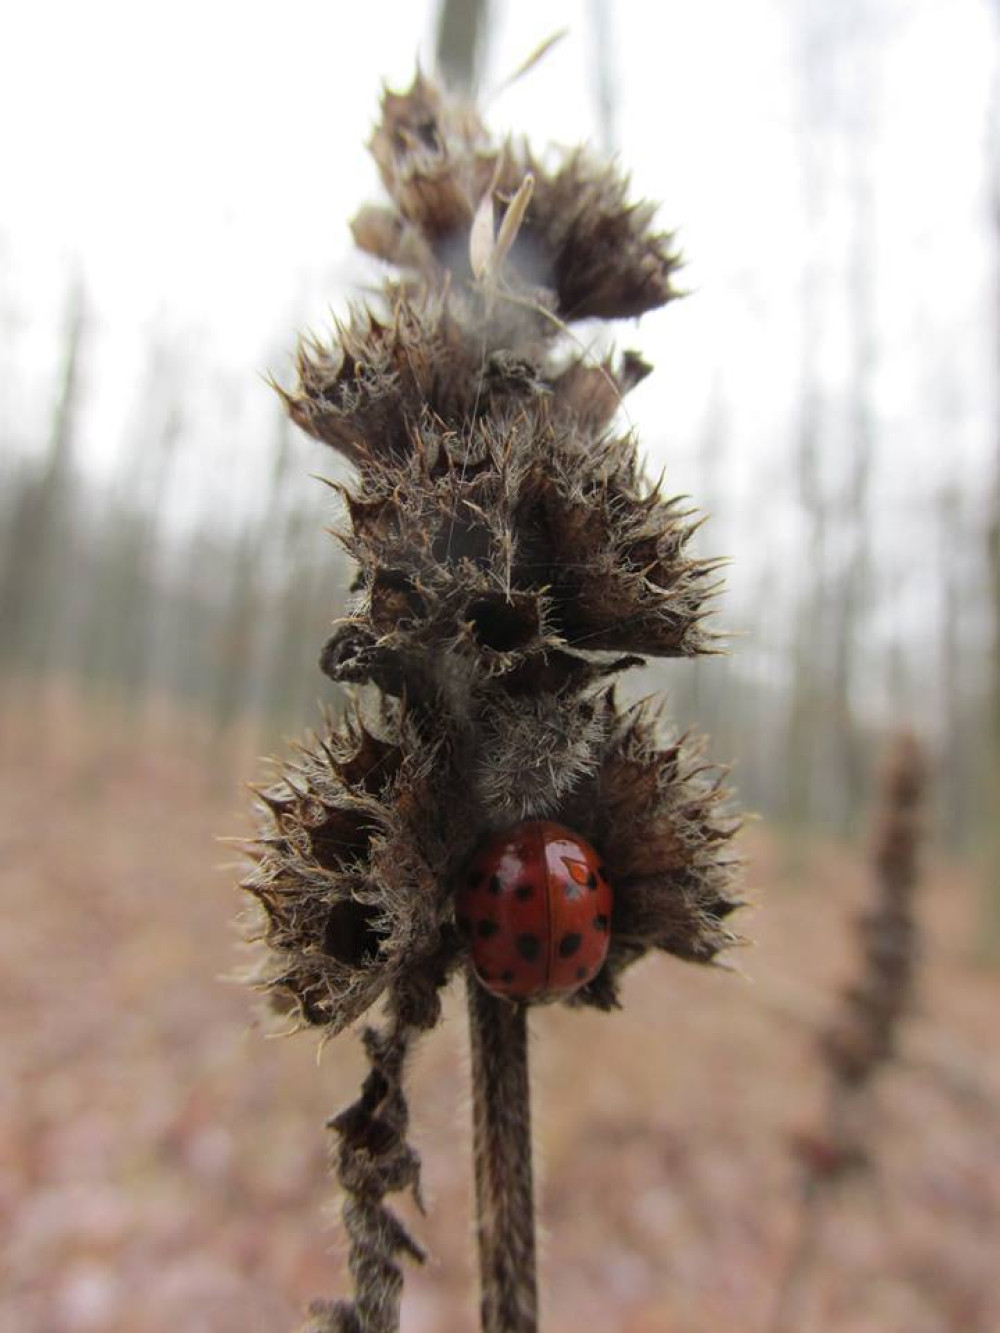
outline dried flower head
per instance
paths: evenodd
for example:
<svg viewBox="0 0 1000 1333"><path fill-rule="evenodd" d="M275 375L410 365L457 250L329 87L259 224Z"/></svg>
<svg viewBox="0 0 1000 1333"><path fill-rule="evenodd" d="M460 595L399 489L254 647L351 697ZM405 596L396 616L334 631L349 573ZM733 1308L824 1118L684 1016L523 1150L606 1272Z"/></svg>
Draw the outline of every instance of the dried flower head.
<svg viewBox="0 0 1000 1333"><path fill-rule="evenodd" d="M844 992L841 1015L821 1037L821 1052L834 1084L858 1092L895 1053L900 1022L910 1004L917 948L913 901L917 878L926 773L921 747L911 732L898 735L885 764L880 795L881 803L873 833L872 859L878 896L860 917L857 926L862 962L860 974Z"/></svg>
<svg viewBox="0 0 1000 1333"><path fill-rule="evenodd" d="M474 221L485 200L513 201L527 178L533 179L531 201L505 254L505 281L513 287L546 291L551 308L563 319L635 317L660 306L676 294L671 281L680 263L671 234L652 231L654 208L647 203L629 203L626 182L614 166L596 162L583 149L571 153L551 172L523 146L493 143L474 108L447 97L420 74L406 94L385 93L381 121L369 143L393 205L390 209L365 208L354 222L354 238L361 248L391 263L417 270L425 284L440 286L448 275L467 280L475 272L476 247L470 244Z"/></svg>
<svg viewBox="0 0 1000 1333"><path fill-rule="evenodd" d="M689 553L694 515L643 477L634 438L616 420L622 398L650 369L635 352L598 364L579 351L568 321L638 315L670 300L678 261L670 235L653 229L653 208L627 202L627 184L615 170L575 151L550 171L524 147L493 142L476 113L419 75L408 93L386 93L371 144L391 205L363 210L353 225L359 246L400 267L376 304L353 312L328 345L307 341L299 350L297 387L283 395L294 422L354 464L339 539L357 566L353 600L322 652L322 671L349 687L370 687L343 722L329 720L259 792L260 832L246 886L261 908L256 932L265 946L256 981L300 1021L337 1032L387 995L392 1031L368 1036L379 1095L398 1109L381 1128L373 1092L337 1128L342 1138L341 1178L376 1209L360 1227L385 1290L397 1290L398 1254L412 1249L380 1202L387 1188L379 1135L410 1163L397 1098L407 1035L436 1021L438 990L465 954L452 906L456 880L478 841L514 821L545 817L569 826L600 850L616 892L608 962L571 1002L612 1008L624 969L652 948L708 963L733 939L726 920L738 902L728 841L735 828L718 773L704 762L700 741L661 735L651 707L620 708L607 678L649 656L693 656L713 648L705 622L716 566ZM393 1328L390 1299L385 1316L342 1306L317 1308L315 1328Z"/></svg>
<svg viewBox="0 0 1000 1333"><path fill-rule="evenodd" d="M675 259L667 236L651 231L652 209L626 205L623 181L575 152L551 175L509 145L493 146L477 116L419 76L408 94L387 94L371 145L395 209L362 215L355 229L363 244L418 265L416 284L386 283L383 312L357 311L328 348L311 341L300 349L298 388L285 396L294 421L356 464L356 480L342 490L348 521L339 538L358 565L355 602L323 650L322 669L337 682L377 685L383 696L370 730L358 719L305 746L274 785L261 793L264 830L248 887L264 907L271 956L261 980L295 1002L302 1019L340 1028L363 1012L393 978L410 966L450 967L458 944L451 928L450 888L475 839L507 821L541 815L566 821L601 847L614 874L619 903L607 972L578 1000L610 1005L624 964L652 947L707 961L732 938L722 922L735 903L719 781L688 743L657 744L647 711L621 718L601 679L647 655L695 655L712 647L704 623L715 567L688 554L693 514L644 481L633 437L614 428L621 395L649 371L635 353L601 366L565 349L564 319L632 314L668 300ZM467 255L483 200L511 198L530 171L535 183L501 268L487 283L474 277ZM375 236L395 238L391 252L375 244Z"/></svg>

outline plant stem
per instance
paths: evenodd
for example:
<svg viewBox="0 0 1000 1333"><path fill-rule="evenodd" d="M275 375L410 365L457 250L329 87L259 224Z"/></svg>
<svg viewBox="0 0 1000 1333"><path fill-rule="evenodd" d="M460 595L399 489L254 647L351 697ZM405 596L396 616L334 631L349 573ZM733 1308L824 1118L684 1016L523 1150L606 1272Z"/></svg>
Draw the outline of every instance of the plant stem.
<svg viewBox="0 0 1000 1333"><path fill-rule="evenodd" d="M486 991L470 972L467 978L473 1087L473 1129L482 1333L537 1333L537 1291L526 1007L495 997Z"/></svg>

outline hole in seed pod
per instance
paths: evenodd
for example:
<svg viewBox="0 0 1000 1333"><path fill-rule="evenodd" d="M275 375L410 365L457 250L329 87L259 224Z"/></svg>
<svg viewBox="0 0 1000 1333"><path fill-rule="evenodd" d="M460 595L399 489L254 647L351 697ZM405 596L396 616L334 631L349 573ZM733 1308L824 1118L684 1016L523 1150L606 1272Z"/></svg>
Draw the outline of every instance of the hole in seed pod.
<svg viewBox="0 0 1000 1333"><path fill-rule="evenodd" d="M297 1010L308 1023L319 1026L326 1024L330 1019L330 1015L318 997L322 994L317 987L288 992L289 1003L277 1011L292 1014ZM272 1006L274 997L272 993Z"/></svg>
<svg viewBox="0 0 1000 1333"><path fill-rule="evenodd" d="M358 625L350 623L341 627L325 644L320 659L320 670L334 681L364 681L370 663L372 644L372 637L369 631Z"/></svg>
<svg viewBox="0 0 1000 1333"><path fill-rule="evenodd" d="M469 521L463 514L461 506L457 506L455 514L450 514L437 533L432 546L433 557L439 564L454 564L461 560L468 560L483 568L489 566L492 543L490 531L478 521ZM463 460L453 466L464 466Z"/></svg>
<svg viewBox="0 0 1000 1333"><path fill-rule="evenodd" d="M510 652L522 648L534 640L539 632L539 611L536 599L531 596L521 596L511 602L499 595L494 597L484 597L471 602L467 609L467 618L471 623L476 641L483 647L499 652Z"/></svg>
<svg viewBox="0 0 1000 1333"><path fill-rule="evenodd" d="M429 117L414 124L413 128L416 136L425 148L433 152L441 151L437 125L435 120Z"/></svg>
<svg viewBox="0 0 1000 1333"><path fill-rule="evenodd" d="M373 682L386 693L394 697L402 697L407 676L396 655L377 647L371 631L354 624L348 624L331 636L324 648L320 660L320 669L331 679L338 682L364 683Z"/></svg>
<svg viewBox="0 0 1000 1333"><path fill-rule="evenodd" d="M706 905L702 908L712 918L719 921L723 920L736 910L739 905L737 902L723 899L718 899Z"/></svg>
<svg viewBox="0 0 1000 1333"><path fill-rule="evenodd" d="M360 788L371 795L377 795L397 774L403 762L403 757L399 747L386 742L360 727L354 752L343 758L338 758L333 761L336 771L346 785Z"/></svg>
<svg viewBox="0 0 1000 1333"><path fill-rule="evenodd" d="M311 850L318 863L327 869L339 869L346 863L364 854L368 849L374 829L353 811L336 808L327 808L326 815L322 822L308 830Z"/></svg>
<svg viewBox="0 0 1000 1333"><path fill-rule="evenodd" d="M374 907L349 899L335 904L330 910L324 930L323 951L340 962L354 966L371 961L377 956L379 943L385 937L374 925L377 914Z"/></svg>
<svg viewBox="0 0 1000 1333"><path fill-rule="evenodd" d="M377 630L382 633L389 632L401 624L422 618L426 610L424 600L415 589L412 579L400 571L380 570L376 576L370 594L371 604L370 617Z"/></svg>

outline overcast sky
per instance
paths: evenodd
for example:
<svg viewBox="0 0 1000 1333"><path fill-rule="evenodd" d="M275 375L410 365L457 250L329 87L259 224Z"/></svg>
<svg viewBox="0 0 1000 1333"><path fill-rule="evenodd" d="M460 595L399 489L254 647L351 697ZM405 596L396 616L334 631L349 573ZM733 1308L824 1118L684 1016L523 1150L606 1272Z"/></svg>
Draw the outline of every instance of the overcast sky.
<svg viewBox="0 0 1000 1333"><path fill-rule="evenodd" d="M44 435L67 282L79 269L93 310L81 451L96 473L123 476L142 441L142 384L153 343L181 358L195 409L190 429L204 439L205 484L268 448L272 405L258 373L285 370L297 328L322 328L372 270L351 256L347 220L379 184L362 145L372 128L381 80L405 85L419 56L430 66L435 3L402 0L174 1L171 5L35 0L7 8L0 57L0 367L0 415L6 447L35 447ZM800 281L810 244L820 246L830 271L821 373L834 399L849 369L844 260L852 226L844 191L853 159L838 149L828 159L813 232L808 234L802 127L811 101L831 113L867 98L861 141L875 184L873 263L879 355L876 392L886 485L905 465L940 470L945 426L948 468L967 479L983 468L992 430L991 256L985 222L986 127L996 37L985 0L794 4L773 0L703 0L698 5L621 0L610 5L618 143L639 191L661 201L663 223L680 229L692 298L619 333L649 356L659 371L634 396L629 407L656 469L667 462L679 489L698 489L698 443L713 411L727 429L727 499L759 521L760 494L788 471L800 361ZM540 66L489 107L492 124L563 144L596 136L594 43L587 0L510 0L498 5L486 85L495 84L547 35L567 25L571 34ZM861 17L826 90L802 79L795 14L818 24L830 12Z"/></svg>

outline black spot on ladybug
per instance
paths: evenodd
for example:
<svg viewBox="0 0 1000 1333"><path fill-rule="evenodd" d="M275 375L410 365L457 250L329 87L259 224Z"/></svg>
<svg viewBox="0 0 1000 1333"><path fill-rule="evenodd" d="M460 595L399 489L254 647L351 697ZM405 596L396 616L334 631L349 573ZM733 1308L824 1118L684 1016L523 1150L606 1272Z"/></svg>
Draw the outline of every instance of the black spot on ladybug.
<svg viewBox="0 0 1000 1333"><path fill-rule="evenodd" d="M577 979L582 980L587 977L588 973L587 966L581 965L576 968L576 975Z"/></svg>
<svg viewBox="0 0 1000 1333"><path fill-rule="evenodd" d="M533 886L529 883L523 883L518 885L515 891L516 898L520 901L526 901L533 897L534 891Z"/></svg>
<svg viewBox="0 0 1000 1333"><path fill-rule="evenodd" d="M484 878L484 871L477 869L472 871L468 874L467 881L469 887L476 888L481 884Z"/></svg>
<svg viewBox="0 0 1000 1333"><path fill-rule="evenodd" d="M560 957L565 958L570 957L578 951L582 943L582 936L576 932L572 932L564 935L560 941L558 949Z"/></svg>
<svg viewBox="0 0 1000 1333"><path fill-rule="evenodd" d="M488 889L492 895L499 895L502 891L503 886L500 878L496 875L492 875L489 880Z"/></svg>
<svg viewBox="0 0 1000 1333"><path fill-rule="evenodd" d="M592 891L596 891L598 884L597 876L592 872L587 876L586 887Z"/></svg>
<svg viewBox="0 0 1000 1333"><path fill-rule="evenodd" d="M499 930L499 926L496 921L488 918L485 918L479 921L477 928L477 933L480 938L487 939L491 938L497 934Z"/></svg>
<svg viewBox="0 0 1000 1333"><path fill-rule="evenodd" d="M501 981L508 984L514 982L514 972L508 969L501 974Z"/></svg>
<svg viewBox="0 0 1000 1333"><path fill-rule="evenodd" d="M607 932L609 924L609 917L605 914L599 914L593 918L593 927L598 931Z"/></svg>
<svg viewBox="0 0 1000 1333"><path fill-rule="evenodd" d="M526 961L533 962L539 957L541 950L541 943L538 937L532 934L519 934L516 939L516 946L519 953Z"/></svg>

